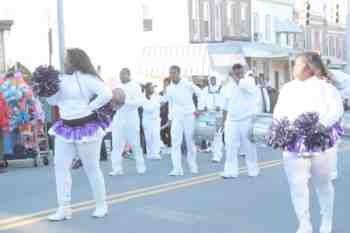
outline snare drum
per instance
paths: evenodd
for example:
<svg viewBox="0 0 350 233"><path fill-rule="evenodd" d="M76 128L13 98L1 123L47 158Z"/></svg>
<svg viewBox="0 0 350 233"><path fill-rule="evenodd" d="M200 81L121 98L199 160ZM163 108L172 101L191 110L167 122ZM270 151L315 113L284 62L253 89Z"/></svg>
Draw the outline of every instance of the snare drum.
<svg viewBox="0 0 350 233"><path fill-rule="evenodd" d="M196 119L194 137L195 135L195 141L206 140L213 140L214 137L216 133L221 126L222 122L222 112L204 112L199 115Z"/></svg>
<svg viewBox="0 0 350 233"><path fill-rule="evenodd" d="M253 120L252 127L250 130L250 138L251 142L261 145L266 146L267 144L267 138L266 138L273 121L272 114L268 113L262 113L264 114L259 114L254 116Z"/></svg>

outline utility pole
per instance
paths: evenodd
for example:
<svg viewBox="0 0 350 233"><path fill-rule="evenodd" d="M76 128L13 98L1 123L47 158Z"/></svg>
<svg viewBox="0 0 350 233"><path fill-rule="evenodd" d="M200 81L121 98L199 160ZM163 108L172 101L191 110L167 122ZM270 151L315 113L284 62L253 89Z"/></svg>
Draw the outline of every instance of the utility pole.
<svg viewBox="0 0 350 233"><path fill-rule="evenodd" d="M64 63L65 49L65 45L64 26L64 5L63 1L65 0L57 0L57 19L58 33L59 51L59 57L60 71L63 72L64 72Z"/></svg>

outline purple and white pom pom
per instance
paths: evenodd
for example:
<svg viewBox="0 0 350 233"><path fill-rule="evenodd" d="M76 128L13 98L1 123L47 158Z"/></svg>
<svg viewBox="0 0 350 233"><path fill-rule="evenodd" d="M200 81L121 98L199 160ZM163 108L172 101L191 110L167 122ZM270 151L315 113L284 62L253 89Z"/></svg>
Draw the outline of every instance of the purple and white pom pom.
<svg viewBox="0 0 350 233"><path fill-rule="evenodd" d="M274 119L274 120L270 128L270 129L269 133L267 137L267 141L268 145L275 149L280 149L284 150L287 146L295 141L296 137L296 135L292 127L293 126L287 118L282 118L284 119L278 120Z"/></svg>
<svg viewBox="0 0 350 233"><path fill-rule="evenodd" d="M35 95L41 97L48 97L52 96L58 92L59 90L59 86L60 82L59 77L59 72L56 70L51 66L39 66L34 72L32 78L32 88Z"/></svg>

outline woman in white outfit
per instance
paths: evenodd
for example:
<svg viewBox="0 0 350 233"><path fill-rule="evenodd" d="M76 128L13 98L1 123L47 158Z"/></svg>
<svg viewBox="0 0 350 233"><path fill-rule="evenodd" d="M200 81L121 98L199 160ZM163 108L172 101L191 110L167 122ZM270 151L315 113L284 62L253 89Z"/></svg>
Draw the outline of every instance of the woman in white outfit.
<svg viewBox="0 0 350 233"><path fill-rule="evenodd" d="M71 188L72 184L71 169L72 161L77 154L80 157L91 187L96 204L96 208L92 215L97 218L104 217L107 213L106 194L104 178L100 168L99 160L100 156L100 148L104 133L103 129L107 128L108 124L101 122L96 111L107 104L111 100L112 96L111 92L97 74L89 58L85 52L79 49L68 49L65 62L65 74L59 76L60 83L58 92L46 99L50 104L58 106L61 119L54 124L49 133L55 137L55 159L54 157L56 179L57 197L59 206L57 212L48 218L52 221L59 221L71 218L72 214L71 209Z"/></svg>
<svg viewBox="0 0 350 233"><path fill-rule="evenodd" d="M332 84L335 82L332 80L332 76L329 73L320 56L316 53L310 53L311 61L311 67L315 73L316 76L321 79ZM335 146L329 150L330 155L333 159L331 160L332 164L332 172L331 176L332 180L336 180L338 176L337 159L337 145Z"/></svg>
<svg viewBox="0 0 350 233"><path fill-rule="evenodd" d="M315 187L321 209L322 220L321 222L320 233L331 233L332 231L334 196L334 187L331 180L332 168L332 156L330 151L319 152L289 149L289 147L283 151L284 166L290 188L292 201L299 223L299 228L297 233L313 233L310 219L309 202L309 191L308 182L311 177ZM302 114L313 112L319 115L319 124L325 127L332 127L341 119L343 112L343 107L340 95L334 87L313 75L312 69L310 67L310 59L305 53L297 57L295 61L294 74L295 80L286 84L281 91L274 113L274 119L280 120L286 117L291 123Z"/></svg>

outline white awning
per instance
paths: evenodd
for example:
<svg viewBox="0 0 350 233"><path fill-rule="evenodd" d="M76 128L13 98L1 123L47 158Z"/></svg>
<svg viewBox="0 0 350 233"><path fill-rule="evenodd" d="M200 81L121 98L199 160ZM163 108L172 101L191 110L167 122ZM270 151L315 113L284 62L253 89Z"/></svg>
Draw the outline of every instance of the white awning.
<svg viewBox="0 0 350 233"><path fill-rule="evenodd" d="M145 76L150 77L154 76L161 77L167 77L170 66L174 65L178 65L181 69L181 74L185 76L191 76L196 75L200 76L209 74L210 61L206 44L196 44L194 45L166 46L159 46L145 47L142 53L139 64L139 73Z"/></svg>
<svg viewBox="0 0 350 233"><path fill-rule="evenodd" d="M282 20L276 19L275 24L275 31L278 33L301 33L302 31L298 25L294 22L290 20L286 19L287 20Z"/></svg>
<svg viewBox="0 0 350 233"><path fill-rule="evenodd" d="M246 57L257 58L280 58L289 57L291 52L291 49L285 48L271 44L253 43L246 43L242 48L244 56Z"/></svg>

